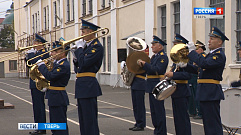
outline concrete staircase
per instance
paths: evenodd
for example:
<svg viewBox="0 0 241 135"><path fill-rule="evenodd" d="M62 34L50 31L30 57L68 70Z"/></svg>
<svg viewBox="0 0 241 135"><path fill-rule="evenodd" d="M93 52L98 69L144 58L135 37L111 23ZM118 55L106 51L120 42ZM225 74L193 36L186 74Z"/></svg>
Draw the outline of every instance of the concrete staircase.
<svg viewBox="0 0 241 135"><path fill-rule="evenodd" d="M4 103L4 100L2 99L0 99L0 109L14 109L14 105L13 105L9 103Z"/></svg>

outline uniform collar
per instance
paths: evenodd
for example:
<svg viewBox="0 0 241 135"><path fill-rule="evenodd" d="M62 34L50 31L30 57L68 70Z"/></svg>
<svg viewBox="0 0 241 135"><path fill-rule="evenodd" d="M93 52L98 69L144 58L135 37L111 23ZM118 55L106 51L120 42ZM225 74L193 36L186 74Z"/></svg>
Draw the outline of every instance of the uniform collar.
<svg viewBox="0 0 241 135"><path fill-rule="evenodd" d="M212 53L221 48L223 47L218 47L220 48L217 48L213 50L210 51L210 53Z"/></svg>
<svg viewBox="0 0 241 135"><path fill-rule="evenodd" d="M63 58L59 60L56 62L58 64L65 59L67 58Z"/></svg>

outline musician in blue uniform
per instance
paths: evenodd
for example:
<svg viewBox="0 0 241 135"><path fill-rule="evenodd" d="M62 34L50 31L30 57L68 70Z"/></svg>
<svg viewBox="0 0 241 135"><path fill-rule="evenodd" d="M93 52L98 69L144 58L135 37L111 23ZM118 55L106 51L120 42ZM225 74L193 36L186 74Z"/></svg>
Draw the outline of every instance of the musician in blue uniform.
<svg viewBox="0 0 241 135"><path fill-rule="evenodd" d="M51 49L55 49L57 50L51 51L51 55L55 60L53 64L53 67L51 71L48 71L48 69L44 63L41 59L37 61L38 68L42 75L49 81L50 81L50 85L46 93L46 97L48 100L50 123L66 123L66 130L52 130L52 135L69 135L67 123L67 107L69 104L69 99L66 90L65 86L66 87L70 78L70 65L66 58L68 54L69 47L62 48L58 41L53 42L53 48ZM60 49L56 49L57 47Z"/></svg>
<svg viewBox="0 0 241 135"><path fill-rule="evenodd" d="M164 104L164 100L160 101L156 99L155 98L152 93L153 89L160 81L160 79L164 79L164 74L165 74L168 63L168 58L165 52L164 51L164 46L167 45L166 43L156 36L153 36L152 47L151 47L154 54L151 59L151 63L150 64L145 62L146 61L139 60L138 63L142 68L143 65L143 69L147 72L147 74L146 93L149 93L149 101L150 105L152 122L155 129L154 130L154 135L165 135L167 134L166 123L166 116Z"/></svg>
<svg viewBox="0 0 241 135"><path fill-rule="evenodd" d="M32 99L34 118L34 122L37 123L46 123L46 119L45 104L44 97L45 99L45 92L42 92L36 88L36 84L30 77L30 86ZM29 64L34 64L40 59L45 59L49 57L49 55L44 47L44 45L40 45L27 51L27 54L25 59L26 61L32 58L42 54L45 53L43 56L37 58L30 61L29 60ZM35 34L35 38L33 42L33 45L43 44L43 43L47 42L46 40L37 34ZM36 130L32 132L29 132L29 134L46 134L46 130ZM31 68L30 66L29 68Z"/></svg>
<svg viewBox="0 0 241 135"><path fill-rule="evenodd" d="M74 63L77 75L75 76L77 77L75 85L75 98L77 98L79 119L80 129L81 135L99 135L98 118L97 97L103 94L102 93L102 92L99 84L96 78L96 74L99 70L101 66L104 52L103 47L99 41L96 37L95 34L91 34L87 36L86 36L82 39L76 42L77 51L76 49L74 53L76 57L75 59L74 57ZM95 25L95 24L82 20L82 26L81 28L82 32L82 36L90 33L97 30L97 29L101 27Z"/></svg>
<svg viewBox="0 0 241 135"><path fill-rule="evenodd" d="M196 100L200 101L200 106L203 113L203 120L205 135L223 135L223 131L222 126L220 114L220 100L223 100L224 98L222 87L219 82L222 81L222 74L225 66L226 58L226 57L222 49L222 45L225 40L230 40L216 27L212 27L212 31L209 35L210 37L208 42L210 51L211 52L205 56L207 57L200 56L197 52L196 54L195 48L196 48L193 43L187 43L189 51L188 58L192 61L196 63L200 69L197 91L196 96ZM192 65L191 64L187 64L187 70L194 73L198 71L198 69Z"/></svg>
<svg viewBox="0 0 241 135"><path fill-rule="evenodd" d="M190 88L188 85L188 80L191 79L191 74L186 71L185 69L178 66L174 63L173 62L172 68L173 66L172 71L166 72L165 76L169 77L167 78L171 78L177 83L176 90L171 96L172 100L173 115L174 117L174 123L175 127L176 135L191 135L191 127L190 120L188 112L188 100L191 94L190 92ZM188 43L188 40L187 40L179 34L176 34L175 38L174 43L175 44L183 43L184 44Z"/></svg>
<svg viewBox="0 0 241 135"><path fill-rule="evenodd" d="M238 81L234 81L230 84L232 88L233 87L240 87L241 85L240 78L241 80L241 68L240 71L239 80ZM239 41L239 45L237 47L237 51L239 55L239 58L241 58L241 41Z"/></svg>
<svg viewBox="0 0 241 135"><path fill-rule="evenodd" d="M199 101L196 101L195 98L196 96L197 82L198 75L196 74L191 74L192 76L192 78L188 80L188 83L191 89L191 96L189 98L189 115L193 117L195 119L201 119L202 117L202 113L200 108ZM195 45L196 47L196 52L201 56L205 57L206 55L204 51L206 50L206 47L205 46L201 41L197 40ZM189 61L189 63L195 65L193 66L197 66L195 62Z"/></svg>
<svg viewBox="0 0 241 135"><path fill-rule="evenodd" d="M143 74L136 74L131 85L131 91L132 101L134 117L136 122L134 126L134 127L129 128L129 130L136 131L143 131L146 126L146 117L145 100L145 96L146 80L145 82L146 73L141 73Z"/></svg>

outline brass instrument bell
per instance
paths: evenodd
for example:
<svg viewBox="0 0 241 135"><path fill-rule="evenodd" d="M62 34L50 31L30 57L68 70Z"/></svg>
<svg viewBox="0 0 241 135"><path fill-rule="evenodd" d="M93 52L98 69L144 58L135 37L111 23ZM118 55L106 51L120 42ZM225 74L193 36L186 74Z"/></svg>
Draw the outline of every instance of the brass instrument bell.
<svg viewBox="0 0 241 135"><path fill-rule="evenodd" d="M187 47L186 44L179 43L181 44L177 44L172 47L170 54L171 60L175 63L183 62L186 63L190 60L189 59L187 56L189 53L188 49L185 47Z"/></svg>

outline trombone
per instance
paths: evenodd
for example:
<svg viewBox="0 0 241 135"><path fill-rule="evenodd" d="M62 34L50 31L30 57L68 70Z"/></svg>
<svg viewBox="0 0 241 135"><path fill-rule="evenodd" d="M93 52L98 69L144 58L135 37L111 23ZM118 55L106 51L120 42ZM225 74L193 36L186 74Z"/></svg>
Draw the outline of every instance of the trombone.
<svg viewBox="0 0 241 135"><path fill-rule="evenodd" d="M61 48L65 48L65 46L76 41L81 39L92 34L94 34L100 32L101 32L102 35L100 35L94 38L87 41L85 42L89 42L97 38L102 37L108 34L109 33L109 29L107 28L102 28L98 30L97 30L83 36L78 37L67 41L60 41L61 46L59 47L57 47L51 50L41 54L41 55L36 56L30 59L26 62L27 64L27 66L31 67L34 65L32 64L28 64L31 62L28 62L39 57L41 57L46 54ZM73 49L75 48L70 48Z"/></svg>
<svg viewBox="0 0 241 135"><path fill-rule="evenodd" d="M50 42L46 42L42 44L31 45L33 46L22 47L18 47L18 49L16 51L19 53L23 51L27 50L31 48L37 47L38 46L50 44Z"/></svg>
<svg viewBox="0 0 241 135"><path fill-rule="evenodd" d="M45 45L50 43L51 42L46 42L46 43L34 45L33 46L21 47L17 47L19 48L15 50L17 51L3 56L1 58L0 56L0 60L3 58L13 55L17 54L15 53L20 53L28 49L36 47L41 45ZM9 59L5 59L8 60L12 58L7 58ZM0 62L4 61L6 60L3 60ZM14 58L16 57L11 57Z"/></svg>

